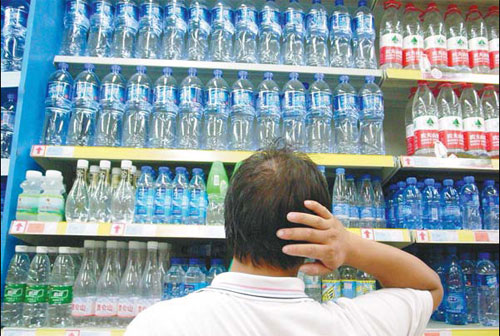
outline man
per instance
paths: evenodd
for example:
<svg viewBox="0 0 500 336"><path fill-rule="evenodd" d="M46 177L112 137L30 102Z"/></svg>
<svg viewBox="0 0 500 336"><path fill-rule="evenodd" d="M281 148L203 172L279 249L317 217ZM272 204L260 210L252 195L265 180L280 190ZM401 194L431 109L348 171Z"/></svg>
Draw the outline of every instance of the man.
<svg viewBox="0 0 500 336"><path fill-rule="evenodd" d="M182 298L161 302L140 313L127 329L126 336L158 336L162 335L189 336L250 336L256 335L297 336L332 335L347 336L370 335L391 336L422 335L432 312L440 303L443 293L438 275L417 258L398 249L362 238L348 232L328 210L331 202L326 181L313 162L303 155L293 153L286 149L258 152L245 160L233 177L225 201L225 224L228 246L233 252L233 263L230 272L218 275L211 286ZM296 277L299 270L312 274L322 275L327 274L342 265L349 265L373 275L385 289L352 299L343 298L320 305L305 295L303 282ZM305 257L316 259L314 263L303 264Z"/></svg>

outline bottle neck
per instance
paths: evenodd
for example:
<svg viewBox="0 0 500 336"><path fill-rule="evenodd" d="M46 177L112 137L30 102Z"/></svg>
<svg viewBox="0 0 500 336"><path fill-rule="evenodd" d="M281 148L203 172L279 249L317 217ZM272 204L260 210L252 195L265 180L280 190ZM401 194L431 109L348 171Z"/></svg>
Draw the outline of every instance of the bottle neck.
<svg viewBox="0 0 500 336"><path fill-rule="evenodd" d="M86 184L86 173L85 169L79 168L78 170L77 168L76 180L75 184L76 183L82 186L85 186Z"/></svg>

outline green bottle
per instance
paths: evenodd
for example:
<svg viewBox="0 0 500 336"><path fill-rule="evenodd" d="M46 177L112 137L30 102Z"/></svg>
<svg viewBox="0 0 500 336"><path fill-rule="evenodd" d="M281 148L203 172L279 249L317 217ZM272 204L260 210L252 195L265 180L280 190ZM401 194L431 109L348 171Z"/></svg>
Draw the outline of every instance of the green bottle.
<svg viewBox="0 0 500 336"><path fill-rule="evenodd" d="M209 202L207 212L207 225L224 225L224 200L229 184L227 175L223 163L219 161L214 161L210 170L207 182L207 190Z"/></svg>

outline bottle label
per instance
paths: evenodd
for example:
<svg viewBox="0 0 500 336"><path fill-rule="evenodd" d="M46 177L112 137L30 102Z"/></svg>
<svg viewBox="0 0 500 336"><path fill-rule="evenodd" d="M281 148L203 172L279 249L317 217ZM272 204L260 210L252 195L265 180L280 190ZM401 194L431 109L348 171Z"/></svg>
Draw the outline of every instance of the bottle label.
<svg viewBox="0 0 500 336"><path fill-rule="evenodd" d="M409 156L414 155L415 151L415 145L414 128L413 124L410 124L406 126L406 137L407 155Z"/></svg>
<svg viewBox="0 0 500 336"><path fill-rule="evenodd" d="M328 92L312 92L310 95L310 104L312 109L317 109L322 108L327 109L331 114L333 104L332 103L332 94Z"/></svg>
<svg viewBox="0 0 500 336"><path fill-rule="evenodd" d="M260 24L261 30L268 29L270 28L275 34L280 35L282 34L281 20L280 15L281 17L281 13L277 10L273 9L269 7L265 6L263 10L260 13Z"/></svg>
<svg viewBox="0 0 500 336"><path fill-rule="evenodd" d="M95 314L95 306L96 298L94 297L74 297L72 303L72 310L71 315L74 317L85 317L94 316Z"/></svg>
<svg viewBox="0 0 500 336"><path fill-rule="evenodd" d="M200 282L200 283L189 283L184 284L184 289L185 293L184 294L186 295L190 293L194 292L201 289L205 287L205 283Z"/></svg>
<svg viewBox="0 0 500 336"><path fill-rule="evenodd" d="M446 205L444 208L444 216L447 217L461 217L461 210L459 206L455 205Z"/></svg>
<svg viewBox="0 0 500 336"><path fill-rule="evenodd" d="M184 284L181 282L177 283L173 283L169 282L170 283L166 283L164 287L163 298L168 300L181 297L184 296L185 289L184 288Z"/></svg>
<svg viewBox="0 0 500 336"><path fill-rule="evenodd" d="M164 221L170 216L170 210L172 203L172 196L171 189L167 189L162 187L163 188L156 188L155 192L154 203L154 207L153 212L154 216L165 216Z"/></svg>
<svg viewBox="0 0 500 336"><path fill-rule="evenodd" d="M468 43L467 38L463 36L456 36L454 37L448 38L447 42L448 56L448 64L450 67L459 66L469 66Z"/></svg>
<svg viewBox="0 0 500 336"><path fill-rule="evenodd" d="M235 28L233 24L234 20L234 13L231 9L227 8L215 7L217 8L212 9L211 13L212 25L212 29L222 29L226 32L230 33L231 35L235 33Z"/></svg>
<svg viewBox="0 0 500 336"><path fill-rule="evenodd" d="M25 301L26 285L27 284L20 284L8 283L6 284L5 284L3 301L6 303L21 303Z"/></svg>
<svg viewBox="0 0 500 336"><path fill-rule="evenodd" d="M306 17L306 26L310 34L314 34L322 36L326 39L328 36L328 27L327 22L328 20L326 11L319 10L312 8Z"/></svg>
<svg viewBox="0 0 500 336"><path fill-rule="evenodd" d="M499 149L500 140L499 135L499 118L493 118L485 120L486 140L486 148L488 152L494 151L498 151Z"/></svg>
<svg viewBox="0 0 500 336"><path fill-rule="evenodd" d="M135 33L138 29L139 25L139 9L134 3L130 2L118 2L116 6L116 20L118 21L117 26L127 27L127 29L131 29Z"/></svg>
<svg viewBox="0 0 500 336"><path fill-rule="evenodd" d="M173 202L172 211L172 216L177 217L187 217L188 213L189 201L189 197L188 193L185 189L181 188L174 188L173 191L172 204Z"/></svg>
<svg viewBox="0 0 500 336"><path fill-rule="evenodd" d="M121 297L118 299L118 303L117 314L118 318L132 318L136 316L137 314L137 299L133 297Z"/></svg>
<svg viewBox="0 0 500 336"><path fill-rule="evenodd" d="M403 66L406 67L412 65L418 65L423 55L424 45L424 41L422 35L410 35L403 38Z"/></svg>
<svg viewBox="0 0 500 336"><path fill-rule="evenodd" d="M124 103L125 101L126 94L125 92L126 90L124 86L116 84L117 83L105 83L101 85L100 96L101 101L112 102L117 102Z"/></svg>
<svg viewBox="0 0 500 336"><path fill-rule="evenodd" d="M56 217L60 217L60 220L62 220L64 213L64 199L62 195L41 194L39 198L38 213L41 214L45 214L52 215Z"/></svg>
<svg viewBox="0 0 500 336"><path fill-rule="evenodd" d="M74 96L74 100L94 101L98 101L99 97L99 87L95 84L83 81L78 81L75 83Z"/></svg>
<svg viewBox="0 0 500 336"><path fill-rule="evenodd" d="M356 289L357 281L353 280L341 280L342 284L342 297L348 298L352 299L356 297Z"/></svg>
<svg viewBox="0 0 500 336"><path fill-rule="evenodd" d="M25 34L27 26L28 12L12 6L8 6L10 7L5 7L4 17L2 25L3 30L2 34L10 33L8 32L13 29L18 29Z"/></svg>
<svg viewBox="0 0 500 336"><path fill-rule="evenodd" d="M305 29L304 26L304 13L291 8L289 8L284 14L284 28L286 33L295 33L300 35L304 34Z"/></svg>
<svg viewBox="0 0 500 336"><path fill-rule="evenodd" d="M348 218L349 216L349 204L345 203L333 203L332 206L332 212L334 216L341 218Z"/></svg>
<svg viewBox="0 0 500 336"><path fill-rule="evenodd" d="M160 301L159 299L139 299L137 302L136 306L137 314L138 314L145 310L156 303Z"/></svg>
<svg viewBox="0 0 500 336"><path fill-rule="evenodd" d="M156 86L154 90L154 100L156 104L171 104L178 105L178 92L176 87L172 86Z"/></svg>
<svg viewBox="0 0 500 336"><path fill-rule="evenodd" d="M118 302L118 298L116 297L99 297L96 299L95 308L95 316L100 317L113 317L117 315Z"/></svg>
<svg viewBox="0 0 500 336"><path fill-rule="evenodd" d="M367 35L375 37L375 25L374 16L371 14L367 14L360 12L353 18L353 22L354 32L358 37L364 36L362 35Z"/></svg>
<svg viewBox="0 0 500 336"><path fill-rule="evenodd" d="M206 105L213 106L225 106L229 105L229 93L227 90L219 88L209 88L206 92Z"/></svg>
<svg viewBox="0 0 500 336"><path fill-rule="evenodd" d="M358 280L356 286L356 296L364 295L376 290L376 281L374 280Z"/></svg>
<svg viewBox="0 0 500 336"><path fill-rule="evenodd" d="M447 313L455 313L457 314L466 312L466 304L465 297L463 294L457 293L448 293L446 299L446 306L445 308Z"/></svg>
<svg viewBox="0 0 500 336"><path fill-rule="evenodd" d="M210 33L209 12L206 8L199 6L195 4L194 6L189 8L189 26L190 30L200 29L206 36Z"/></svg>
<svg viewBox="0 0 500 336"><path fill-rule="evenodd" d="M234 106L253 106L253 91L249 90L237 89L239 90L233 90L231 93L231 105Z"/></svg>
<svg viewBox="0 0 500 336"><path fill-rule="evenodd" d="M350 36L352 35L352 26L351 19L350 15L346 13L334 12L331 17L330 22L331 26L330 30L333 34L333 36L340 34L344 34Z"/></svg>
<svg viewBox="0 0 500 336"><path fill-rule="evenodd" d="M136 192L135 213L137 215L147 215L152 207L153 207L154 199L153 190L151 189L147 189L143 187L138 187Z"/></svg>
<svg viewBox="0 0 500 336"><path fill-rule="evenodd" d="M435 35L425 38L424 43L425 53L427 56L431 65L433 66L438 65L447 65L447 60L446 37L443 35Z"/></svg>
<svg viewBox="0 0 500 336"><path fill-rule="evenodd" d="M161 35L163 28L162 17L163 19L163 11L160 5L148 2L141 4L140 9L140 25L143 27L148 27L155 32L156 35Z"/></svg>
<svg viewBox="0 0 500 336"><path fill-rule="evenodd" d="M438 127L439 125L437 116L421 116L414 119L415 143L415 151L426 148L433 148L435 143L435 142L439 141L439 131Z"/></svg>
<svg viewBox="0 0 500 336"><path fill-rule="evenodd" d="M127 101L132 102L149 102L151 93L150 88L148 85L138 84L133 84L127 87Z"/></svg>
<svg viewBox="0 0 500 336"><path fill-rule="evenodd" d="M477 37L476 38L472 38L468 40L469 48L469 59L471 68L478 66L490 66L489 55L489 43L486 37Z"/></svg>
<svg viewBox="0 0 500 336"><path fill-rule="evenodd" d="M375 209L376 213L376 217L377 219L381 219L385 220L385 208L383 207L378 207Z"/></svg>
<svg viewBox="0 0 500 336"><path fill-rule="evenodd" d="M260 91L258 94L258 105L260 109L269 109L274 108L279 114L280 104L280 99L279 94L278 92L270 91Z"/></svg>
<svg viewBox="0 0 500 336"><path fill-rule="evenodd" d="M19 216L23 216L24 219L25 217L26 216L34 216L36 217L38 213L39 203L39 195L35 194L29 195L31 194L26 194L22 193L24 194L19 195L17 207L17 219L22 218Z"/></svg>
<svg viewBox="0 0 500 336"><path fill-rule="evenodd" d="M375 209L372 207L361 207L359 208L360 218L365 219L374 219L375 217Z"/></svg>
<svg viewBox="0 0 500 336"><path fill-rule="evenodd" d="M356 112L357 108L357 98L355 94L352 94L347 93L343 94L337 95L333 98L334 111L336 115L346 115L351 114Z"/></svg>
<svg viewBox="0 0 500 336"><path fill-rule="evenodd" d="M403 60L402 52L403 48L403 38L401 34L389 33L390 34L385 34L380 37L380 64L383 65L388 63L395 64L402 64Z"/></svg>
<svg viewBox="0 0 500 336"><path fill-rule="evenodd" d="M191 192L190 206L189 209L189 215L190 217L199 219L203 221L205 220L208 203L207 195L206 192L199 189L196 189Z"/></svg>
<svg viewBox="0 0 500 336"><path fill-rule="evenodd" d="M464 144L462 128L462 117L448 116L439 119L439 140L443 143L446 148L451 149L464 149Z"/></svg>
<svg viewBox="0 0 500 336"><path fill-rule="evenodd" d="M359 219L360 215L359 214L359 208L356 206L351 206L350 204L349 209L349 218L355 219Z"/></svg>
<svg viewBox="0 0 500 336"><path fill-rule="evenodd" d="M62 82L56 81L58 82L52 82L48 84L47 89L47 98L55 100L59 99L63 99L67 100L71 99L71 85L68 83Z"/></svg>
<svg viewBox="0 0 500 336"><path fill-rule="evenodd" d="M48 303L51 305L67 304L71 304L72 303L73 295L73 287L71 286L57 286L51 285L50 287L49 285L48 296Z"/></svg>
<svg viewBox="0 0 500 336"><path fill-rule="evenodd" d="M284 93L283 102L285 108L297 108L304 109L305 111L306 105L306 101L304 92L296 91L288 91Z"/></svg>
<svg viewBox="0 0 500 336"><path fill-rule="evenodd" d="M491 39L489 42L489 52L490 68L493 69L499 68L500 64L499 50L500 50L499 42L499 38L494 38L496 39Z"/></svg>
<svg viewBox="0 0 500 336"><path fill-rule="evenodd" d="M485 134L484 119L479 117L471 117L463 119L464 131L464 147L466 151L486 149L486 138Z"/></svg>
<svg viewBox="0 0 500 336"><path fill-rule="evenodd" d="M165 8L165 20L166 22L165 29L173 28L174 27L184 33L187 31L187 27L188 15L187 9L185 7L181 6L176 2L170 2Z"/></svg>
<svg viewBox="0 0 500 336"><path fill-rule="evenodd" d="M94 2L92 5L92 13L93 13L91 17L92 25L99 26L99 28L112 33L113 27L113 7L110 3L101 1L103 2Z"/></svg>
<svg viewBox="0 0 500 336"><path fill-rule="evenodd" d="M322 302L325 303L340 298L342 294L342 284L340 280L322 280Z"/></svg>
<svg viewBox="0 0 500 336"><path fill-rule="evenodd" d="M191 103L202 104L203 100L202 98L203 96L203 92L201 88L195 87L182 87L180 93L180 100L181 104L187 104Z"/></svg>
<svg viewBox="0 0 500 336"><path fill-rule="evenodd" d="M249 30L252 34L257 35L259 31L257 24L257 11L252 8L246 7L241 7L236 11L235 18L235 24L238 30L245 30L243 29Z"/></svg>
<svg viewBox="0 0 500 336"><path fill-rule="evenodd" d="M32 304L41 303L47 303L48 301L48 285L27 285L26 288L25 301L23 302Z"/></svg>
<svg viewBox="0 0 500 336"><path fill-rule="evenodd" d="M368 94L363 94L360 98L360 108L363 112L365 116L372 116L383 117L384 108L384 104L383 95L380 93L372 93Z"/></svg>
<svg viewBox="0 0 500 336"><path fill-rule="evenodd" d="M67 1L66 4L65 25L72 25L82 26L85 30L89 29L90 25L90 19L89 21L90 13L90 9L87 2L79 1Z"/></svg>

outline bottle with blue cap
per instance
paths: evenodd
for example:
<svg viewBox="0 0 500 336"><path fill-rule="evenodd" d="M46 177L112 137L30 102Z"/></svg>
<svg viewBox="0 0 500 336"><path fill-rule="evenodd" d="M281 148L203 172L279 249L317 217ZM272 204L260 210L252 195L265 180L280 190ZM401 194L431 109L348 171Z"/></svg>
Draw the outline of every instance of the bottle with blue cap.
<svg viewBox="0 0 500 336"><path fill-rule="evenodd" d="M339 83L333 93L333 107L334 129L334 153L340 153L355 154L359 153L359 134L358 123L359 117L357 105L357 94L354 88L349 83L349 77L344 75L339 77Z"/></svg>
<svg viewBox="0 0 500 336"><path fill-rule="evenodd" d="M393 201L395 216L395 228L404 228L404 210L405 210L403 193L406 188L406 182L402 181L401 181L397 183L397 189L393 197Z"/></svg>
<svg viewBox="0 0 500 336"><path fill-rule="evenodd" d="M371 228L375 227L376 213L374 205L374 193L370 175L362 175L359 191L359 207L360 223L360 227L365 228Z"/></svg>
<svg viewBox="0 0 500 336"><path fill-rule="evenodd" d="M179 115L177 121L177 147L189 149L199 149L200 145L202 128L201 127L201 123L203 112L203 85L201 81L197 76L197 70L191 67L188 71L188 75L181 83L179 96Z"/></svg>
<svg viewBox="0 0 500 336"><path fill-rule="evenodd" d="M257 63L257 41L259 30L257 19L257 11L253 3L250 1L248 2L241 2L235 12L235 27L236 31L235 35L234 56L235 61L239 63Z"/></svg>
<svg viewBox="0 0 500 336"><path fill-rule="evenodd" d="M160 54L160 45L163 28L163 8L160 4L160 0L142 0L140 3L139 18L139 28L137 36L137 45L135 51L135 57L137 58L152 59L159 58Z"/></svg>
<svg viewBox="0 0 500 336"><path fill-rule="evenodd" d="M220 274L226 272L226 267L225 269L223 259L217 258L215 258L211 260L211 266L209 270L206 278L208 286L209 285L210 285L215 277Z"/></svg>
<svg viewBox="0 0 500 336"><path fill-rule="evenodd" d="M478 312L479 322L484 326L499 327L499 313L498 294L499 288L496 269L494 264L491 260L491 254L487 252L479 253L478 261L476 265L476 280L478 292Z"/></svg>
<svg viewBox="0 0 500 336"><path fill-rule="evenodd" d="M328 38L329 34L328 27L328 15L325 7L322 5L321 0L312 0L312 4L313 4L306 17L306 64L312 66L329 66Z"/></svg>
<svg viewBox="0 0 500 336"><path fill-rule="evenodd" d="M109 0L93 0L91 4L90 28L88 37L87 50L88 55L94 57L110 57L111 46L114 28L114 12L115 10L113 2Z"/></svg>
<svg viewBox="0 0 500 336"><path fill-rule="evenodd" d="M422 211L423 215L422 220L423 228L433 230L442 229L442 224L440 212L440 197L439 193L435 187L435 179L429 178L424 180L425 186L422 192Z"/></svg>
<svg viewBox="0 0 500 336"><path fill-rule="evenodd" d="M169 223L171 218L172 204L173 189L172 188L172 182L169 175L169 171L168 167L159 167L159 173L154 186L154 193L153 216L153 223L160 224Z"/></svg>
<svg viewBox="0 0 500 336"><path fill-rule="evenodd" d="M271 144L273 140L280 137L282 133L281 124L280 90L273 78L273 74L267 71L264 75L264 80L259 85L256 99L257 119L257 148L264 148Z"/></svg>
<svg viewBox="0 0 500 336"><path fill-rule="evenodd" d="M465 279L462 268L458 262L457 253L457 248L453 246L448 248L449 262L445 275L446 281L444 286L446 286L445 309L445 320L447 324L460 325L467 325L467 306L465 290Z"/></svg>
<svg viewBox="0 0 500 336"><path fill-rule="evenodd" d="M176 135L176 121L178 113L178 109L179 99L176 79L172 75L172 68L163 68L163 76L159 77L155 83L153 92L154 100L153 106L154 106L153 112L150 124L150 129L149 146L153 148L174 148Z"/></svg>
<svg viewBox="0 0 500 336"><path fill-rule="evenodd" d="M22 61L27 31L28 18L30 3L24 0L16 0L12 1L5 1L2 5L2 27L1 44L2 48L1 53L1 71L21 71Z"/></svg>
<svg viewBox="0 0 500 336"><path fill-rule="evenodd" d="M330 66L335 67L349 68L353 67L352 36L352 27L351 16L348 10L344 5L344 0L335 0L335 6L330 17L330 23L329 27L330 33Z"/></svg>
<svg viewBox="0 0 500 336"><path fill-rule="evenodd" d="M90 16L91 10L90 5L90 1L86 0L82 1L78 0L71 0L66 2L64 17L64 23L63 34L60 52L62 55L75 56L84 56L87 44L87 36L90 26ZM15 17L19 16L22 23L24 20L26 26L29 7L28 3L22 8L25 10L19 12ZM7 38L2 35L2 39ZM8 17L7 12L6 17Z"/></svg>
<svg viewBox="0 0 500 336"><path fill-rule="evenodd" d="M473 260L472 254L469 252L461 252L460 255L460 260L459 262L463 272L465 281L465 297L467 309L467 323L478 323L478 306L477 295L476 272L476 266Z"/></svg>
<svg viewBox="0 0 500 336"><path fill-rule="evenodd" d="M229 115L229 87L227 83L223 78L223 72L220 70L214 70L214 77L207 83L205 91L204 129L202 138L204 141L203 148L213 150L222 150L227 149L227 123Z"/></svg>
<svg viewBox="0 0 500 336"><path fill-rule="evenodd" d="M172 224L184 224L188 222L189 208L190 197L189 192L189 181L186 175L187 172L185 167L178 167L174 170L176 171L176 175L172 183L173 192L172 199Z"/></svg>
<svg viewBox="0 0 500 336"><path fill-rule="evenodd" d="M483 215L483 229L490 230L499 230L499 193L495 186L494 180L484 180L484 187L481 196L481 200Z"/></svg>
<svg viewBox="0 0 500 336"><path fill-rule="evenodd" d="M9 93L7 96L7 100L1 107L1 157L6 158L10 157L10 152L14 127L15 116L16 108L16 95L13 93Z"/></svg>
<svg viewBox="0 0 500 336"><path fill-rule="evenodd" d="M253 85L248 79L248 73L245 71L238 71L238 80L233 84L231 94L231 105L229 139L229 147L233 150L255 150L255 119L256 115L254 103L255 102Z"/></svg>
<svg viewBox="0 0 500 336"><path fill-rule="evenodd" d="M385 228L386 226L385 206L385 202L384 195L382 187L382 181L379 176L375 176L372 180L372 184L374 192L374 198L375 220L375 228Z"/></svg>
<svg viewBox="0 0 500 336"><path fill-rule="evenodd" d="M185 275L184 294L187 295L200 289L206 287L206 276L201 270L199 266L199 258L189 258L189 267L187 270Z"/></svg>
<svg viewBox="0 0 500 336"><path fill-rule="evenodd" d="M153 218L154 196L154 181L152 172L152 168L149 166L141 166L141 175L137 182L135 201L134 222L137 223L151 223Z"/></svg>
<svg viewBox="0 0 500 336"><path fill-rule="evenodd" d="M372 76L366 76L365 81L365 85L359 90L360 126L360 154L385 155L385 143L383 126L384 116L384 101L382 91L374 81L376 79Z"/></svg>
<svg viewBox="0 0 500 336"><path fill-rule="evenodd" d="M290 79L283 87L282 109L283 117L283 135L288 144L292 146L295 150L304 151L306 147L306 131L305 127L306 107L306 90L302 82L298 80L299 76L298 73L290 73L289 77Z"/></svg>
<svg viewBox="0 0 500 336"><path fill-rule="evenodd" d="M332 131L332 122L333 110L331 89L324 80L324 75L320 73L314 75L315 81L311 86L309 90L309 105L306 120L308 151L316 153L330 153L332 150L332 141L331 137Z"/></svg>
<svg viewBox="0 0 500 336"><path fill-rule="evenodd" d="M390 184L388 194L386 200L386 227L389 228L395 228L396 226L395 206L394 205L394 196L396 192L397 188L397 184Z"/></svg>
<svg viewBox="0 0 500 336"><path fill-rule="evenodd" d="M283 15L284 15L282 51L283 63L289 65L304 65L305 61L305 15L303 9L298 0L290 0L288 5Z"/></svg>
<svg viewBox="0 0 500 336"><path fill-rule="evenodd" d="M349 207L350 207L348 195L348 189L345 177L345 168L336 168L336 175L332 193L332 214L346 227L350 227L349 216Z"/></svg>
<svg viewBox="0 0 500 336"><path fill-rule="evenodd" d="M183 262L181 258L171 258L171 267L165 275L163 283L163 293L162 300L168 300L184 296L184 292L185 272L182 266Z"/></svg>
<svg viewBox="0 0 500 336"><path fill-rule="evenodd" d="M188 59L191 60L201 61L206 59L208 55L208 47L209 43L208 41L211 29L210 24L210 14L208 9L204 0L195 0L191 2L188 11L188 26L187 49Z"/></svg>
<svg viewBox="0 0 500 336"><path fill-rule="evenodd" d="M112 57L129 58L133 57L134 53L136 37L139 27L139 11L138 0L121 0L116 4L115 13L115 30L113 36L113 40L111 48Z"/></svg>
<svg viewBox="0 0 500 336"><path fill-rule="evenodd" d="M170 59L174 60L179 59L185 59L186 37L188 26L187 22L188 18L188 12L186 2L183 0L169 0L164 7L164 22L163 20L164 29L162 41L162 57L165 59Z"/></svg>
<svg viewBox="0 0 500 336"><path fill-rule="evenodd" d="M267 0L263 6L259 14L259 22L258 55L259 62L263 64L281 64L281 47L280 43L283 29L281 23L282 22L281 13L279 7L276 5L275 0Z"/></svg>
<svg viewBox="0 0 500 336"><path fill-rule="evenodd" d="M472 176L466 176L464 179L465 185L461 188L460 193L460 200L462 211L462 216L463 228L469 230L478 230L482 229L482 224L480 208L480 200L479 191L475 183L475 178Z"/></svg>
<svg viewBox="0 0 500 336"><path fill-rule="evenodd" d="M206 220L208 201L207 189L205 183L203 176L203 170L200 168L193 168L193 175L189 185L190 202L189 207L189 215L188 222L189 224L204 225Z"/></svg>
<svg viewBox="0 0 500 336"><path fill-rule="evenodd" d="M211 11L211 31L209 49L210 57L212 61L231 62L233 58L233 41L235 32L234 21L234 13L232 9L225 0L218 0L215 4Z"/></svg>
<svg viewBox="0 0 500 336"><path fill-rule="evenodd" d="M355 67L361 69L377 69L378 65L376 57L375 44L376 33L374 16L370 9L367 6L367 0L359 0L357 9L353 17L353 50Z"/></svg>
<svg viewBox="0 0 500 336"><path fill-rule="evenodd" d="M416 185L417 181L416 177L409 177L405 180L407 185L403 193L403 199L402 220L403 228L407 229L420 230L422 229L422 196Z"/></svg>

